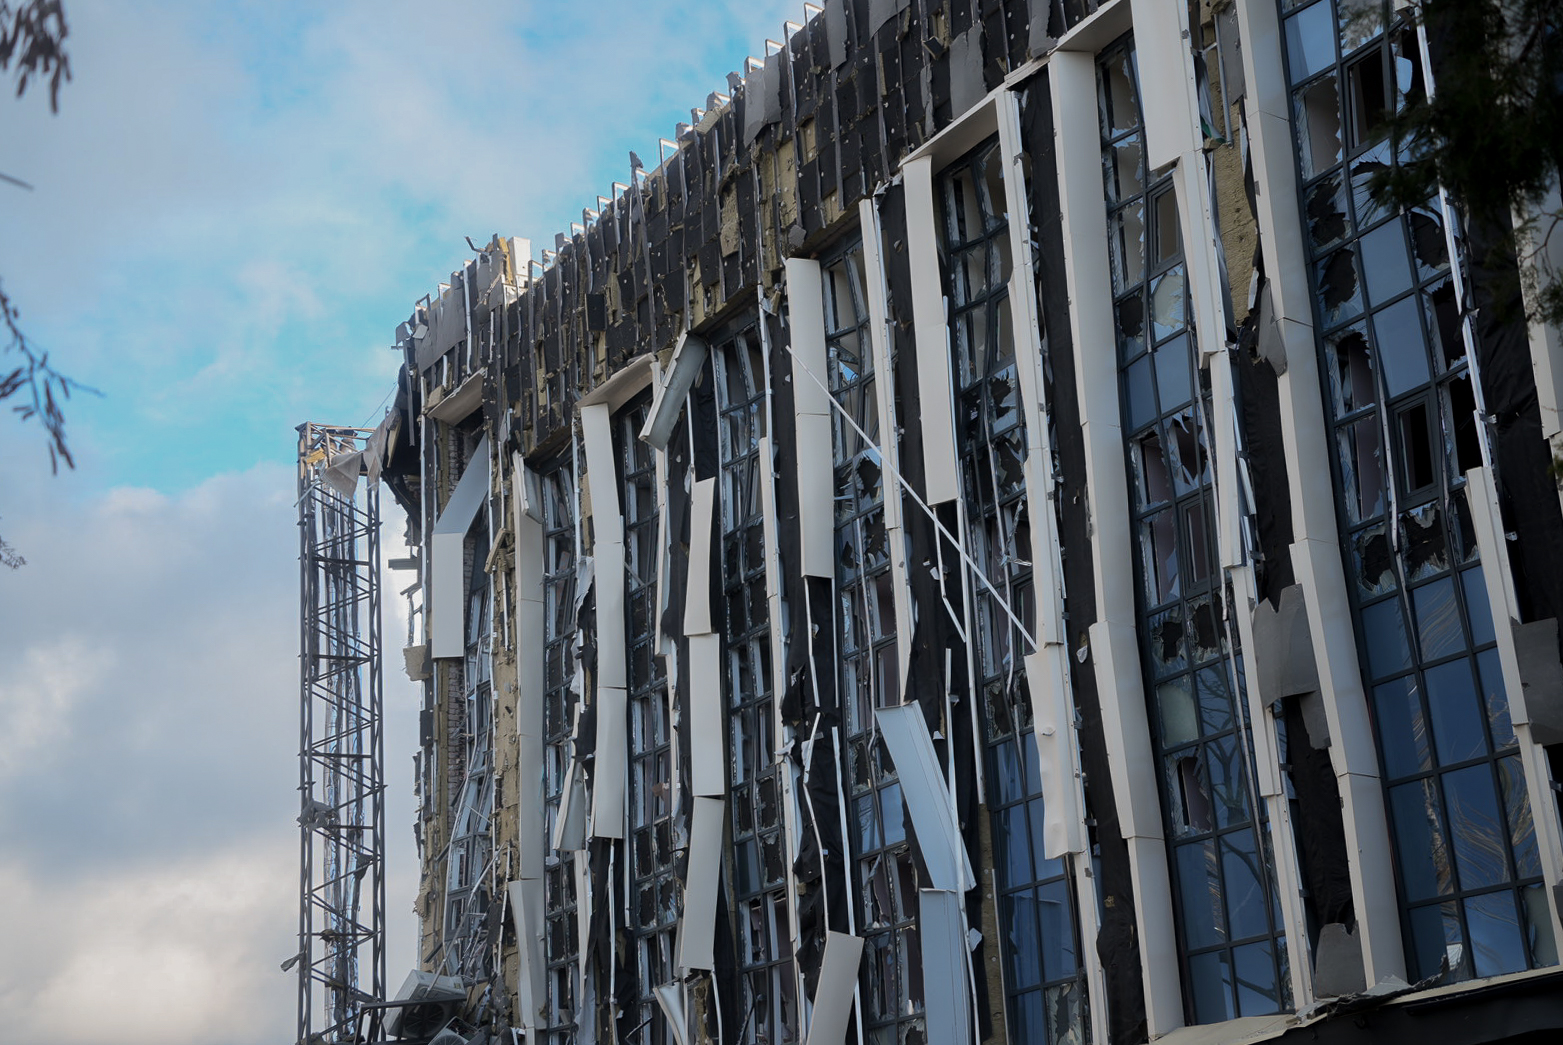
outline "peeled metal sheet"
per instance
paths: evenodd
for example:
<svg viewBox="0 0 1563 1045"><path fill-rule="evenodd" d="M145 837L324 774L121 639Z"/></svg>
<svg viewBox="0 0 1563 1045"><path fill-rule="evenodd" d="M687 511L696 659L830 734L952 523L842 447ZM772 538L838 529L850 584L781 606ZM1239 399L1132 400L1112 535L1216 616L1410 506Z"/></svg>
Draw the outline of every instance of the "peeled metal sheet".
<svg viewBox="0 0 1563 1045"><path fill-rule="evenodd" d="M876 710L876 716L885 744L895 765L901 788L931 880L938 889L961 893L975 887L976 881L956 823L950 794L944 780L921 707L915 703Z"/></svg>
<svg viewBox="0 0 1563 1045"><path fill-rule="evenodd" d="M519 1014L529 1030L533 1025L536 1011L546 1002L546 964L542 946L545 933L544 902L544 884L541 878L510 881L505 887L518 946L518 970L517 989Z"/></svg>
<svg viewBox="0 0 1563 1045"><path fill-rule="evenodd" d="M972 1037L972 1018L967 961L968 946L964 925L961 894L933 888L919 891L919 924L924 987L927 1041L959 1045L970 1042Z"/></svg>
<svg viewBox="0 0 1563 1045"><path fill-rule="evenodd" d="M690 665L690 694L686 703L690 710L691 732L691 785L693 794L699 796L721 796L726 794L727 773L724 756L723 729L724 722L721 693L721 648L719 635L708 634L689 637Z"/></svg>
<svg viewBox="0 0 1563 1045"><path fill-rule="evenodd" d="M806 1045L844 1045L856 986L864 941L858 936L829 931L826 937Z"/></svg>
<svg viewBox="0 0 1563 1045"><path fill-rule="evenodd" d="M1035 726L1034 735L1038 753L1044 808L1042 843L1045 857L1051 859L1086 850L1087 840L1079 804L1074 761L1075 739L1065 680L1054 656L1046 652L1027 655L1024 661Z"/></svg>
<svg viewBox="0 0 1563 1045"><path fill-rule="evenodd" d="M785 261L796 438L795 466L798 489L801 570L805 576L834 578L833 484L830 406L829 394L822 385L828 373L821 268L817 260L790 258Z"/></svg>
<svg viewBox="0 0 1563 1045"><path fill-rule="evenodd" d="M711 613L710 577L716 480L712 478L694 482L691 498L690 541L684 615L684 631L686 636L708 635L713 633Z"/></svg>
<svg viewBox="0 0 1563 1045"><path fill-rule="evenodd" d="M623 838L626 807L627 723L628 709L626 689L617 687L598 686L597 694L595 755L593 759L592 804L592 836L599 838Z"/></svg>
<svg viewBox="0 0 1563 1045"><path fill-rule="evenodd" d="M464 543L466 534L489 492L489 444L485 436L479 443L436 522L430 539L429 588L426 611L432 658L462 657L465 652L465 594Z"/></svg>
<svg viewBox="0 0 1563 1045"><path fill-rule="evenodd" d="M677 964L682 969L713 969L716 906L721 887L722 843L726 801L719 798L693 798L691 817L688 868L685 883L683 915L679 922Z"/></svg>
<svg viewBox="0 0 1563 1045"><path fill-rule="evenodd" d="M587 460L587 482L590 495L594 540L593 548L597 606L597 681L599 686L623 688L627 685L625 634L625 577L623 533L618 480L613 444L610 408L605 404L592 404L581 409L582 436Z"/></svg>
<svg viewBox="0 0 1563 1045"><path fill-rule="evenodd" d="M1151 170L1162 167L1202 147L1192 59L1186 37L1187 9L1181 5L1168 3L1164 0L1131 0L1140 91L1146 131L1146 163Z"/></svg>
<svg viewBox="0 0 1563 1045"><path fill-rule="evenodd" d="M915 336L920 423L922 427L926 491L929 504L940 504L960 497L953 414L948 339L934 210L931 158L923 156L903 165L906 192L907 224L906 233L913 290L912 313Z"/></svg>

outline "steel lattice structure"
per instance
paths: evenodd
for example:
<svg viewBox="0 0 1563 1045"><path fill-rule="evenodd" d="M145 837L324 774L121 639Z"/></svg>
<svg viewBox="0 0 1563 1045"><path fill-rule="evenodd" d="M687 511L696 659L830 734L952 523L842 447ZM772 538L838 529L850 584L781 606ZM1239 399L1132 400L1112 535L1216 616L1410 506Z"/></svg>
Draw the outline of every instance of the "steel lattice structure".
<svg viewBox="0 0 1563 1045"><path fill-rule="evenodd" d="M379 510L377 484L359 482L361 446L366 430L310 424L299 426L299 490L301 633L300 818L301 832L298 985L298 1045L329 1045L351 1041L361 1005L385 998L384 914L385 910Z"/></svg>

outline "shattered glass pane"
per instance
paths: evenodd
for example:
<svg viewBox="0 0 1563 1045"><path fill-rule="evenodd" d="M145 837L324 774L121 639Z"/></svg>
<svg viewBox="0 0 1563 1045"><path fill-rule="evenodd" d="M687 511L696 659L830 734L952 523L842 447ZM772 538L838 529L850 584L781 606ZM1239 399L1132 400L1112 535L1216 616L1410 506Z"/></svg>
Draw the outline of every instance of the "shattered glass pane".
<svg viewBox="0 0 1563 1045"><path fill-rule="evenodd" d="M1445 398L1444 406L1446 453L1445 466L1453 465L1450 478L1462 475L1471 468L1481 466L1482 458L1479 438L1477 410L1469 374L1462 374L1444 385L1442 391ZM1451 462L1447 453L1451 428L1454 454Z"/></svg>
<svg viewBox="0 0 1563 1045"><path fill-rule="evenodd" d="M988 277L985 251L980 246L976 249L964 252L954 264L956 285L960 288L957 296L964 302L972 301L986 294L988 287Z"/></svg>
<svg viewBox="0 0 1563 1045"><path fill-rule="evenodd" d="M991 430L1002 431L1021 421L1016 372L1012 365L997 373L987 381L991 410Z"/></svg>
<svg viewBox="0 0 1563 1045"><path fill-rule="evenodd" d="M1126 361L1133 358L1145 349L1144 308L1142 297L1136 294L1120 301L1117 305L1117 329L1119 337L1120 359Z"/></svg>
<svg viewBox="0 0 1563 1045"><path fill-rule="evenodd" d="M1148 506L1169 500L1172 496L1172 486L1166 462L1162 450L1160 433L1154 429L1131 444L1138 487L1139 502L1141 506Z"/></svg>
<svg viewBox="0 0 1563 1045"><path fill-rule="evenodd" d="M1336 250L1316 265L1316 278L1322 318L1327 328L1356 317L1361 313L1363 305L1354 252L1349 245Z"/></svg>
<svg viewBox="0 0 1563 1045"><path fill-rule="evenodd" d="M1120 293L1138 284L1144 279L1145 265L1145 227L1142 201L1137 201L1118 212L1110 221L1110 241L1115 293Z"/></svg>
<svg viewBox="0 0 1563 1045"><path fill-rule="evenodd" d="M1083 992L1078 983L1070 982L1047 988L1045 994L1047 1041L1054 1045L1082 1045L1084 1038ZM1024 1041L1041 1040L1034 1038L1020 1038Z"/></svg>
<svg viewBox="0 0 1563 1045"><path fill-rule="evenodd" d="M1424 659L1431 660L1465 651L1466 645L1465 636L1452 578L1446 577L1412 590L1413 601L1421 650Z"/></svg>
<svg viewBox="0 0 1563 1045"><path fill-rule="evenodd" d="M1160 676L1186 669L1187 663L1184 652L1185 627L1180 606L1174 605L1166 610L1151 616L1148 629L1150 651L1156 674Z"/></svg>
<svg viewBox="0 0 1563 1045"><path fill-rule="evenodd" d="M1209 779L1197 755L1192 754L1169 759L1171 782L1179 799L1180 823L1176 825L1178 835L1198 834L1212 831L1215 826L1214 811L1211 799Z"/></svg>
<svg viewBox="0 0 1563 1045"><path fill-rule="evenodd" d="M1341 417L1375 402L1377 397L1374 387L1371 355L1364 328L1359 324L1334 333L1326 338L1326 351L1336 415Z"/></svg>
<svg viewBox="0 0 1563 1045"><path fill-rule="evenodd" d="M1440 573L1448 568L1448 554L1438 504L1428 503L1404 512L1401 517L1401 554L1408 581L1415 582Z"/></svg>
<svg viewBox="0 0 1563 1045"><path fill-rule="evenodd" d="M1446 845L1435 780L1428 778L1390 788L1390 803L1406 899L1414 902L1453 892L1453 873Z"/></svg>
<svg viewBox="0 0 1563 1045"><path fill-rule="evenodd" d="M1189 493L1209 483L1209 456L1200 432L1194 411L1189 410L1171 419L1167 426L1172 465L1171 472L1177 493L1181 496Z"/></svg>
<svg viewBox="0 0 1563 1045"><path fill-rule="evenodd" d="M989 241L989 258L990 266L989 279L992 286L1001 290L1006 288L1012 272L1011 242L1007 235L1000 235Z"/></svg>
<svg viewBox="0 0 1563 1045"><path fill-rule="evenodd" d="M1464 901L1466 920L1469 931L1471 957L1476 977L1485 977L1520 971L1529 968L1513 892L1504 891L1470 898Z"/></svg>
<svg viewBox="0 0 1563 1045"><path fill-rule="evenodd" d="M1416 261L1419 280L1425 280L1448 267L1448 252L1441 210L1435 200L1426 205L1412 210L1408 215L1412 253Z"/></svg>
<svg viewBox="0 0 1563 1045"><path fill-rule="evenodd" d="M1104 149L1104 167L1107 201L1112 205L1143 193L1144 188L1142 173L1143 154L1139 137L1135 135L1113 144Z"/></svg>
<svg viewBox="0 0 1563 1045"><path fill-rule="evenodd" d="M981 236L984 226L981 209L971 168L963 165L958 169L947 174L942 180L945 187L945 212L947 225L946 234L950 244L963 244Z"/></svg>
<svg viewBox="0 0 1563 1045"><path fill-rule="evenodd" d="M1134 52L1130 51L1118 59L1100 66L1104 89L1098 92L1101 122L1104 137L1112 137L1136 127L1139 121Z"/></svg>
<svg viewBox="0 0 1563 1045"><path fill-rule="evenodd" d="M1179 571L1178 537L1174 509L1169 508L1155 513L1141 523L1141 540L1147 599L1153 604L1163 603L1178 593Z"/></svg>
<svg viewBox="0 0 1563 1045"><path fill-rule="evenodd" d="M1435 481L1432 419L1426 401L1418 401L1399 411L1397 417L1400 441L1400 477L1402 491L1409 495L1432 485Z"/></svg>
<svg viewBox="0 0 1563 1045"><path fill-rule="evenodd" d="M1170 189L1154 196L1151 201L1151 223L1154 234L1154 246L1152 256L1152 267L1159 267L1181 254L1181 242L1175 193Z"/></svg>
<svg viewBox="0 0 1563 1045"><path fill-rule="evenodd" d="M1007 221L1007 200L1004 186L1002 161L999 149L993 146L978 162L982 172L986 221L985 231L996 228Z"/></svg>
<svg viewBox="0 0 1563 1045"><path fill-rule="evenodd" d="M1452 548L1458 564L1473 562L1478 558L1478 550L1469 508L1466 502L1465 491L1461 489L1453 492L1448 501L1453 507L1450 531Z"/></svg>
<svg viewBox="0 0 1563 1045"><path fill-rule="evenodd" d="M1209 578L1212 572L1212 562L1213 558L1209 535L1212 528L1208 524L1207 506L1202 499L1182 506L1183 524L1186 537L1187 565L1187 580L1190 585L1198 584Z"/></svg>
<svg viewBox="0 0 1563 1045"><path fill-rule="evenodd" d="M1155 340L1160 341L1182 329L1186 322L1185 274L1181 265L1158 276L1152 281L1151 296L1152 329Z"/></svg>
<svg viewBox="0 0 1563 1045"><path fill-rule="evenodd" d="M1307 193L1305 207L1311 244L1315 252L1322 252L1347 238L1352 230L1341 175L1337 172L1320 180Z"/></svg>
<svg viewBox="0 0 1563 1045"><path fill-rule="evenodd" d="M1409 25L1403 24L1392 37L1394 74L1399 97L1397 101L1397 111L1403 111L1407 106L1415 104L1425 98L1425 87L1421 61L1421 48L1415 28Z"/></svg>
<svg viewBox="0 0 1563 1045"><path fill-rule="evenodd" d="M1355 149L1387 135L1386 121L1392 103L1393 91L1388 80L1383 53L1378 51L1346 66L1346 98L1351 149Z"/></svg>
<svg viewBox="0 0 1563 1045"><path fill-rule="evenodd" d="M1414 908L1409 913L1413 948L1416 968L1413 972L1413 979L1423 979L1438 973L1446 961L1457 973L1463 963L1463 938L1455 903L1444 903Z"/></svg>
<svg viewBox="0 0 1563 1045"><path fill-rule="evenodd" d="M998 479L1000 496L1007 496L1019 490L1024 482L1024 461L1026 453L1023 429L1013 429L992 442L993 462Z"/></svg>
<svg viewBox="0 0 1563 1045"><path fill-rule="evenodd" d="M1390 149L1388 143L1381 143L1354 159L1349 166L1354 208L1359 227L1369 226L1391 213L1391 206L1375 198L1371 186L1374 176L1390 170Z"/></svg>
<svg viewBox="0 0 1563 1045"><path fill-rule="evenodd" d="M857 798L855 805L859 852L874 850L881 847L880 825L875 804L875 795L871 793Z"/></svg>
<svg viewBox="0 0 1563 1045"><path fill-rule="evenodd" d="M1297 93L1295 104L1296 112L1295 119L1304 177L1311 178L1324 172L1342 159L1342 143L1339 99L1335 73L1331 73Z"/></svg>
<svg viewBox="0 0 1563 1045"><path fill-rule="evenodd" d="M1385 472L1378 418L1372 413L1365 418L1340 427L1338 434L1343 484L1345 488L1345 501L1353 522L1362 522L1383 513L1385 497Z"/></svg>

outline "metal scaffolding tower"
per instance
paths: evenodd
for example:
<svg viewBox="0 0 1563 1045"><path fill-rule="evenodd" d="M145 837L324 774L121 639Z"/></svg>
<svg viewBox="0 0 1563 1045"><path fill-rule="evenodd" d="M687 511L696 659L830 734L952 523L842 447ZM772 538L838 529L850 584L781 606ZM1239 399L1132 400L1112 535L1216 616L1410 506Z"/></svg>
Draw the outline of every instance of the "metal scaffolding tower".
<svg viewBox="0 0 1563 1045"><path fill-rule="evenodd" d="M353 1041L360 1007L386 997L384 938L385 905L379 512L377 483L360 481L367 430L305 423L299 427L299 518L301 549L301 730L300 739L301 851L298 976L298 1045L331 1045Z"/></svg>

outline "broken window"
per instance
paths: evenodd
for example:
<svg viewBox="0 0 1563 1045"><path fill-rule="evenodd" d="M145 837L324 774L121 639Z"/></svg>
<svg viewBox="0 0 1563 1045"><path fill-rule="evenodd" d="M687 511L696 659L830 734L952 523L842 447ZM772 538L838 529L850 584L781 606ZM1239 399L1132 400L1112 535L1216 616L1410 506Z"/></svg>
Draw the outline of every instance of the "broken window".
<svg viewBox="0 0 1563 1045"><path fill-rule="evenodd" d="M1320 349L1332 392L1329 401L1338 449L1335 472L1357 635L1389 800L1412 979L1427 977L1447 965L1454 980L1518 970L1556 961L1549 918L1537 905L1542 890L1528 796L1515 764L1506 695L1496 665L1493 625L1464 503L1464 470L1480 463L1479 426L1462 322L1450 273L1444 211L1437 201L1396 214L1371 198L1369 180L1395 162L1382 128L1386 115L1418 99L1424 87L1413 23L1379 0L1317 0L1285 16L1289 41L1305 35L1315 42L1307 54L1288 47L1320 328ZM1313 148L1311 127L1346 127L1343 154ZM1343 83L1334 113L1323 103Z"/></svg>
<svg viewBox="0 0 1563 1045"><path fill-rule="evenodd" d="M569 451L539 469L544 535L543 595L544 611L544 791L546 836L544 956L547 968L543 1017L549 1043L573 1042L580 994L576 905L575 853L570 849L553 849L573 765L572 734L580 696L577 669L576 565L579 549L577 498L572 457Z"/></svg>
<svg viewBox="0 0 1563 1045"><path fill-rule="evenodd" d="M675 852L682 847L674 838L670 729L666 679L656 648L658 608L658 551L661 537L656 463L651 447L639 438L651 405L649 389L618 411L612 421L623 510L626 576L625 595L628 704L631 893L629 921L634 933L641 1034L647 1045L668 1045L672 1040L665 1016L652 991L674 980L674 935L681 895L675 872Z"/></svg>
<svg viewBox="0 0 1563 1045"><path fill-rule="evenodd" d="M444 705L447 724L446 774L454 782L449 794L451 834L446 862L446 882L443 930L444 951L442 973L479 978L489 975L492 960L487 918L492 897L493 812L495 779L493 762L491 641L493 592L486 566L490 543L487 512L479 510L464 543L464 656L446 678L448 699ZM471 437L454 439L465 444L463 456L472 453ZM486 462L469 461L467 467L486 467Z"/></svg>
<svg viewBox="0 0 1563 1045"><path fill-rule="evenodd" d="M735 928L742 1022L737 1041L773 1045L796 1040L799 1025L786 884L787 863L783 833L782 784L775 756L770 614L767 593L762 483L768 480L770 462L761 460L760 440L766 433L767 370L758 328L752 322L712 341L719 416L722 578L730 756L728 760L732 837L729 873L736 905Z"/></svg>
<svg viewBox="0 0 1563 1045"><path fill-rule="evenodd" d="M1140 623L1155 729L1189 1019L1197 1024L1272 1013L1291 1007L1285 944L1269 861L1261 854L1267 827L1261 804L1251 798L1242 661L1227 639L1222 578L1217 558L1208 420L1211 403L1199 380L1176 198L1170 175L1142 168L1133 178L1120 176L1119 185L1133 185L1141 194L1108 199L1108 226L1117 235L1126 212L1149 213L1138 252L1147 267L1132 280L1130 267L1115 269L1120 377L1136 541ZM1132 42L1109 48L1098 60L1103 154L1112 158L1140 134ZM1336 105L1332 88L1301 104L1313 136L1305 141L1320 162L1333 162L1339 150L1338 126L1326 118ZM1301 61L1321 67L1335 55L1315 16L1288 24L1288 45ZM1354 256L1348 249L1327 261L1336 310L1352 311L1360 297ZM1367 359L1343 341L1337 366L1329 371L1338 396L1358 402ZM1325 191L1310 206L1315 242L1335 243L1343 230L1331 211L1337 201ZM1330 104L1315 117L1319 97Z"/></svg>
<svg viewBox="0 0 1563 1045"><path fill-rule="evenodd" d="M922 1028L921 960L916 940L918 874L905 827L905 814L895 771L878 738L875 709L901 703L894 595L883 506L886 489L878 449L864 445L845 421L838 419L835 453L837 541L840 548L853 550L837 560L838 658L847 743L849 845L855 867L855 907L866 950L862 965L864 1018L872 1040L898 1040L898 1027ZM822 266L831 394L855 424L877 442L880 420L871 352L862 244L856 240ZM977 255L958 276L967 287L985 285L989 277L986 256ZM984 217L977 207L961 218L980 229ZM977 192L968 180L962 191Z"/></svg>
<svg viewBox="0 0 1563 1045"><path fill-rule="evenodd" d="M1020 657L1029 650L1003 607L1008 606L1033 630L1029 531L1024 498L1025 418L1019 408L1015 350L1009 325L1008 273L979 287L952 277L949 286L952 315L981 331L984 341L961 342L956 363L956 389L964 424L959 435L970 550L997 593L971 575L976 689L982 696L990 789L986 798L995 842L995 866L1010 1041L1062 1043L1083 1041L1084 980L1077 957L1079 942L1068 862L1043 858L1043 800L1029 696ZM952 274L962 259L994 252L1009 236L998 142L990 139L942 172L939 190L947 217L957 206L971 206L981 213L981 220L945 223L944 254ZM1110 195L1138 195L1144 174L1139 137L1131 134L1102 159ZM1121 281L1144 271L1144 210L1126 212L1116 227L1115 265ZM964 194L973 183L985 185L985 193L968 202ZM1143 481L1167 483L1164 474ZM1113 96L1103 102L1111 112Z"/></svg>

